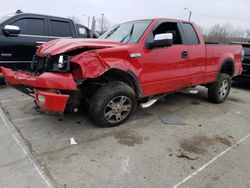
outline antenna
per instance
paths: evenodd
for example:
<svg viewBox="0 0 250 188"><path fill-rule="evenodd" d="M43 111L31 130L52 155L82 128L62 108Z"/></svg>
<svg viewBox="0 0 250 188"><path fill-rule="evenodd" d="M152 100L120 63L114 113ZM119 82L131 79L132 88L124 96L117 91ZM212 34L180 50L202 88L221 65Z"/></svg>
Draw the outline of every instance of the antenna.
<svg viewBox="0 0 250 188"><path fill-rule="evenodd" d="M186 8L183 9L186 10L189 12L189 16L188 21L190 21L191 20L192 12L190 9Z"/></svg>
<svg viewBox="0 0 250 188"><path fill-rule="evenodd" d="M16 14L19 14L24 12L20 9L19 8L16 12Z"/></svg>

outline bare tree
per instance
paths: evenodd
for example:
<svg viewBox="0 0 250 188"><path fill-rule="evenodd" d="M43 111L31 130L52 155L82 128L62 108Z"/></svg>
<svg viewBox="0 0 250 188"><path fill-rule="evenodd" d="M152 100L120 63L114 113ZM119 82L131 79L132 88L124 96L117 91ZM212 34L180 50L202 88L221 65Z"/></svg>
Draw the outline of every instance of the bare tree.
<svg viewBox="0 0 250 188"><path fill-rule="evenodd" d="M110 27L111 25L111 23L104 15L103 13L101 17L97 17L97 27L96 25L97 30L101 33L99 34L102 34L107 31Z"/></svg>
<svg viewBox="0 0 250 188"><path fill-rule="evenodd" d="M248 42L250 42L250 30L247 30L245 34L245 40Z"/></svg>
<svg viewBox="0 0 250 188"><path fill-rule="evenodd" d="M207 32L203 32L204 37L207 42L217 42L221 43L236 42L243 42L248 40L246 39L250 36L247 36L247 32L239 28L235 28L229 23L228 23L221 25L222 24L217 24L211 27Z"/></svg>
<svg viewBox="0 0 250 188"><path fill-rule="evenodd" d="M81 19L73 15L69 16L68 17L68 18L73 20L75 24L76 23L80 24L81 23Z"/></svg>

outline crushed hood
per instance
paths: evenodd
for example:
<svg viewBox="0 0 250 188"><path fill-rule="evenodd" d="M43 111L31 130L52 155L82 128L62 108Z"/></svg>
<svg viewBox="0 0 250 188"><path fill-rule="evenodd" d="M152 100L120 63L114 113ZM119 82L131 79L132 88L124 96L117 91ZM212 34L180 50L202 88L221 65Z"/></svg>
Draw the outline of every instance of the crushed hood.
<svg viewBox="0 0 250 188"><path fill-rule="evenodd" d="M58 39L45 43L38 47L37 54L39 56L44 56L48 55L52 56L55 55L60 54L78 49L84 48L97 49L109 48L123 45L122 43L108 40L92 39Z"/></svg>

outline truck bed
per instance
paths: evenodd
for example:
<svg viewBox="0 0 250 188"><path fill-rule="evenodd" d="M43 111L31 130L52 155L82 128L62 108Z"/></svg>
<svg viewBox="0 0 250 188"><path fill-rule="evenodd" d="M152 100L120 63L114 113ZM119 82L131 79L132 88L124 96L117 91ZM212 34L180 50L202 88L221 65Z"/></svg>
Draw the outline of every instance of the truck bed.
<svg viewBox="0 0 250 188"><path fill-rule="evenodd" d="M229 57L235 62L234 67L234 73L232 76L241 72L241 54L242 46L238 44L225 44L207 43L205 44L206 48L207 56L206 68L206 72L209 73L213 74L213 73L217 74L218 70L220 70L221 67L220 67L225 59ZM215 80L210 80L213 81ZM229 53L230 51L230 55Z"/></svg>

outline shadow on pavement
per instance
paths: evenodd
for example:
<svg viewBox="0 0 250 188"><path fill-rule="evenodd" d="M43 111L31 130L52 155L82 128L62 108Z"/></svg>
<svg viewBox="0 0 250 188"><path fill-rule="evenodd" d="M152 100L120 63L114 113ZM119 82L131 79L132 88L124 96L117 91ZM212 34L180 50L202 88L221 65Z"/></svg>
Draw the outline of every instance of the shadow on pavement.
<svg viewBox="0 0 250 188"><path fill-rule="evenodd" d="M250 92L250 82L248 81L237 81L239 82L233 81L232 86L233 87L238 89L249 90Z"/></svg>

